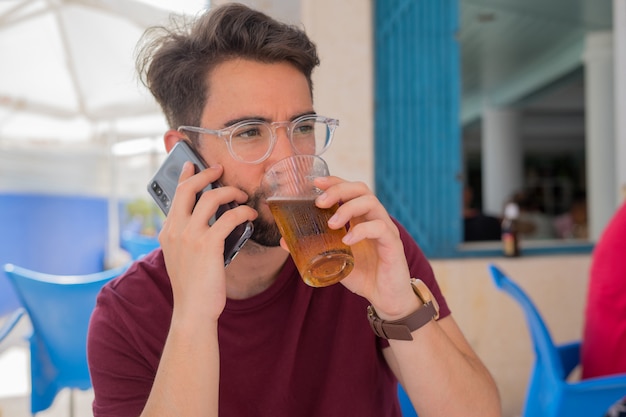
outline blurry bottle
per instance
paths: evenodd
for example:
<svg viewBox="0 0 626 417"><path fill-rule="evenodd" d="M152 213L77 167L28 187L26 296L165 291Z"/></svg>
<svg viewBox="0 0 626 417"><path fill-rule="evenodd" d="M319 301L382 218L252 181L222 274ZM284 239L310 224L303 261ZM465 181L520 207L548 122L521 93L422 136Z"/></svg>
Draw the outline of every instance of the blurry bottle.
<svg viewBox="0 0 626 417"><path fill-rule="evenodd" d="M516 203L508 203L505 207L504 214L504 218L501 226L503 249L504 256L511 257L516 257L520 255L518 235L518 229L519 207Z"/></svg>

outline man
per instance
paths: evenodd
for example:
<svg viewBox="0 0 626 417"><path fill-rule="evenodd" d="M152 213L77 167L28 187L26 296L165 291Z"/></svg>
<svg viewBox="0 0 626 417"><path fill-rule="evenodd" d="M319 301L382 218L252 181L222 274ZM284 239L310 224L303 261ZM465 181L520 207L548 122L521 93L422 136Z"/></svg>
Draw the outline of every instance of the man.
<svg viewBox="0 0 626 417"><path fill-rule="evenodd" d="M199 17L192 28L165 32L147 42L138 61L144 80L164 110L171 128L164 136L168 152L179 140L188 140L211 167L195 175L191 164L184 167L171 209L159 237L161 248L134 264L126 274L103 288L89 329L88 352L95 395L94 416L366 416L400 416L396 390L398 380L406 390L420 416L499 416L499 401L494 382L455 324L426 259L406 231L393 220L366 185L331 177L316 179L316 185L325 192L315 202L321 209L343 202L328 225L335 229L351 223L344 242L352 247L355 258L354 270L339 284L315 289L302 283L258 187L265 170L276 161L295 153L290 133L301 117L314 115L311 74L319 62L314 44L300 31L241 5L228 4ZM228 267L224 268L224 239L238 224L254 220L254 235ZM249 158L241 149L247 138L270 128L260 157ZM210 228L207 221L220 205L234 200L242 205L225 213ZM194 208L196 194L218 178L224 186L204 193ZM436 322L434 304L428 301L431 291L440 303L439 318ZM192 135L177 126L201 127L206 133ZM411 277L422 278L430 291L411 281ZM253 121L254 129L239 129Z"/></svg>

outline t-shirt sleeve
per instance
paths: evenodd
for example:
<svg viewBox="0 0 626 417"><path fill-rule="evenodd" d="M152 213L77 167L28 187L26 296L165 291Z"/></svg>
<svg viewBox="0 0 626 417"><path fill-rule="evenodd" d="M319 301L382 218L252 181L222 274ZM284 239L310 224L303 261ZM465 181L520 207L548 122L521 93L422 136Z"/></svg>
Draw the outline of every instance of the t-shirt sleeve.
<svg viewBox="0 0 626 417"><path fill-rule="evenodd" d="M113 323L120 322L119 318L107 302L106 296L98 304L92 316L88 337L88 358L95 398L93 404L94 417L115 416L123 417L140 416L147 398L137 393L145 391L144 384L146 379L144 370L128 342L127 337L122 335L122 330Z"/></svg>
<svg viewBox="0 0 626 417"><path fill-rule="evenodd" d="M440 308L439 315L439 319L449 316L451 312L434 275L432 268L428 260L418 245L405 228L396 220L392 219L398 228L403 244L408 266L412 277L421 279L428 287L437 301ZM378 348L383 349L389 347L389 340L382 338L377 338Z"/></svg>
<svg viewBox="0 0 626 417"><path fill-rule="evenodd" d="M170 310L166 298L156 286L150 286L141 269L134 264L126 274L106 285L98 296L96 306L91 318L87 340L87 353L94 394L93 411L94 417L136 417L140 415L150 394L169 325L167 315Z"/></svg>
<svg viewBox="0 0 626 417"><path fill-rule="evenodd" d="M408 265L412 278L419 278L426 284L439 304L440 309L439 318L443 318L451 314L451 312L439 285L435 277L430 263L414 239L410 235L406 229L394 219L394 221L399 229L401 238L403 243Z"/></svg>
<svg viewBox="0 0 626 417"><path fill-rule="evenodd" d="M432 268L428 260L418 245L405 228L396 220L392 219L398 228L403 244L408 266L412 277L421 279L428 287L437 301L440 308L439 315L439 319L449 316L451 312L443 295L434 275ZM383 338L377 338L379 348L382 349L389 347L389 341Z"/></svg>

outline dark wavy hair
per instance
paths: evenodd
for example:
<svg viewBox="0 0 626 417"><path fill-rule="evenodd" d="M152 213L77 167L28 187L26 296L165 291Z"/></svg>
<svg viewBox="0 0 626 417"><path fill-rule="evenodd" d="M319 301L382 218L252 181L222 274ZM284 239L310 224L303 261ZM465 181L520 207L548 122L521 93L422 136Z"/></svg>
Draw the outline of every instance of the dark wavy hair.
<svg viewBox="0 0 626 417"><path fill-rule="evenodd" d="M171 128L183 125L199 125L202 112L210 92L208 76L215 67L228 60L240 58L266 63L289 62L305 75L312 95L313 87L311 77L312 71L319 63L316 46L300 28L279 22L260 12L238 3L229 3L209 10L193 21L188 21L181 17L170 19L171 27L158 26L147 29L138 45L136 55L136 68L140 78L160 104Z"/></svg>

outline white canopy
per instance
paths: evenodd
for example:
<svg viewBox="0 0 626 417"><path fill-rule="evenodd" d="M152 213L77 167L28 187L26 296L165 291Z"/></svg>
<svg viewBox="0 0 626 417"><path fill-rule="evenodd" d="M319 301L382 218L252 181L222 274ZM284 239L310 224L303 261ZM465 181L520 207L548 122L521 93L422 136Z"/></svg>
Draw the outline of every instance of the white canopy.
<svg viewBox="0 0 626 417"><path fill-rule="evenodd" d="M110 144L112 133L115 141L161 134L165 128L165 123L155 102L136 77L134 69L134 47L146 27L167 22L170 11L135 0L0 0L0 144L53 143L76 142Z"/></svg>
<svg viewBox="0 0 626 417"><path fill-rule="evenodd" d="M170 0L170 10L145 4L150 1L163 7L169 2L163 0L1 0L0 5L0 190L109 196L109 237L106 265L116 264L121 253L118 247L119 237L118 202L119 196L146 195L145 186L156 164L155 153L164 150L149 146L128 151L127 143L157 143L167 127L164 118L154 100L136 77L134 66L134 50L146 27L167 23L171 11L195 13L207 4L207 0ZM115 147L120 149L116 156L110 154Z"/></svg>

